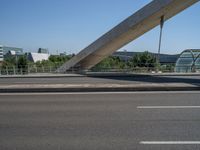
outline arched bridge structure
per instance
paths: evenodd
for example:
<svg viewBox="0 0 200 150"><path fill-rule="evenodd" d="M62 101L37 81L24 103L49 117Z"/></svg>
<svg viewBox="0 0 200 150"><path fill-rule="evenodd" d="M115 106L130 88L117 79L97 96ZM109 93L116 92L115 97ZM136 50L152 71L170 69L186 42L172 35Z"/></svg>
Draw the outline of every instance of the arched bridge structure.
<svg viewBox="0 0 200 150"><path fill-rule="evenodd" d="M148 4L132 15L126 19L118 25L106 33L87 47L84 49L70 60L60 67L57 71L60 72L65 72L72 69L72 68L78 71L88 70L113 53L125 45L136 39L160 24L160 19L164 17L164 22L187 8L199 1L200 0L154 0Z"/></svg>

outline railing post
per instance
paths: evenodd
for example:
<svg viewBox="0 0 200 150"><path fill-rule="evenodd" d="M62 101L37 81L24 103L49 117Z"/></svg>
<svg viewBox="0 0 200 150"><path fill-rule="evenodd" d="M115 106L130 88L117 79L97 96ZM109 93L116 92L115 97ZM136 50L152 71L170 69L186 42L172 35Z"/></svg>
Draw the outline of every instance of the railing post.
<svg viewBox="0 0 200 150"><path fill-rule="evenodd" d="M44 67L45 66L42 66L43 74L45 72Z"/></svg>
<svg viewBox="0 0 200 150"><path fill-rule="evenodd" d="M49 70L50 68L50 73L52 73L52 69L50 65Z"/></svg>
<svg viewBox="0 0 200 150"><path fill-rule="evenodd" d="M28 75L30 73L29 69L29 65L28 64L27 69Z"/></svg>
<svg viewBox="0 0 200 150"><path fill-rule="evenodd" d="M15 65L14 67L13 65L13 74L16 75Z"/></svg>
<svg viewBox="0 0 200 150"><path fill-rule="evenodd" d="M8 67L6 67L6 74L8 75L9 74L8 71Z"/></svg>

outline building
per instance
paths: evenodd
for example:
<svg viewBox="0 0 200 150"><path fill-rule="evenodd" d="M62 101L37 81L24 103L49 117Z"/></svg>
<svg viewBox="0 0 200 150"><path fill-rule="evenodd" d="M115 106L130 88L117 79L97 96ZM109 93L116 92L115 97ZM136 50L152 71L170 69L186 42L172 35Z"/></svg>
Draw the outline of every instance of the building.
<svg viewBox="0 0 200 150"><path fill-rule="evenodd" d="M12 51L8 51L4 56L4 60L6 58L13 58L13 57L17 59L19 56L23 56L25 54L22 52L18 52L11 50Z"/></svg>
<svg viewBox="0 0 200 150"><path fill-rule="evenodd" d="M38 53L32 53L34 52L27 53L27 59L32 62L34 62L34 63L39 61L48 60L50 55L49 54L48 49L43 48L39 48L38 51Z"/></svg>
<svg viewBox="0 0 200 150"><path fill-rule="evenodd" d="M179 57L179 55L174 54L176 55L164 54L160 54L160 63L163 64L175 64L177 60ZM118 57L123 60L125 61L129 60L135 56L136 54L143 53L141 52L132 52L121 51L113 53L112 57L113 56L114 56ZM157 55L159 54L155 53L154 53L148 52L157 58Z"/></svg>
<svg viewBox="0 0 200 150"><path fill-rule="evenodd" d="M0 62L4 61L3 60L3 47L4 46L0 45Z"/></svg>
<svg viewBox="0 0 200 150"><path fill-rule="evenodd" d="M61 53L60 52L60 56L67 56L67 53L65 52Z"/></svg>
<svg viewBox="0 0 200 150"><path fill-rule="evenodd" d="M48 49L43 48L39 48L38 51L38 53L47 54L49 54Z"/></svg>
<svg viewBox="0 0 200 150"><path fill-rule="evenodd" d="M21 48L11 47L3 46L3 55L5 55L10 51L15 51L16 55L18 54L22 54L23 53L23 49Z"/></svg>
<svg viewBox="0 0 200 150"><path fill-rule="evenodd" d="M200 49L187 49L189 50L184 50L180 55L180 56L177 61L176 64L175 68L175 72L182 73L199 72L200 70Z"/></svg>
<svg viewBox="0 0 200 150"><path fill-rule="evenodd" d="M32 62L34 62L34 63L39 61L48 60L50 55L49 54L39 53L27 53L27 59Z"/></svg>
<svg viewBox="0 0 200 150"><path fill-rule="evenodd" d="M10 56L10 55L15 56L23 55L23 49L22 48L10 47L5 46L1 45L0 46L0 61L3 61L5 57L6 58Z"/></svg>

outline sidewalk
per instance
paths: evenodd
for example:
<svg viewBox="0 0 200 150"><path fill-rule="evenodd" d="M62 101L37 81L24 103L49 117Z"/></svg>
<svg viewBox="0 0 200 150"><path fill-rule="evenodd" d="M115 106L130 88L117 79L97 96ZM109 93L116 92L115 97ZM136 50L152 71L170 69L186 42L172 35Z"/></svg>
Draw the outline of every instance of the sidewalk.
<svg viewBox="0 0 200 150"><path fill-rule="evenodd" d="M200 90L200 74L190 74L192 75L186 74L128 74L120 73L116 74L112 73L106 74L91 74L87 75L71 74L44 74L20 76L10 76L0 78L0 93L9 92L69 92L111 92L117 91L115 92L122 91L183 91Z"/></svg>
<svg viewBox="0 0 200 150"><path fill-rule="evenodd" d="M196 90L194 91L200 90L200 86L183 83L156 83L144 83L142 84L123 84L125 85L119 84L22 84L4 85L0 85L0 93L7 93L12 92L16 93L21 92L106 92L133 91L191 91Z"/></svg>

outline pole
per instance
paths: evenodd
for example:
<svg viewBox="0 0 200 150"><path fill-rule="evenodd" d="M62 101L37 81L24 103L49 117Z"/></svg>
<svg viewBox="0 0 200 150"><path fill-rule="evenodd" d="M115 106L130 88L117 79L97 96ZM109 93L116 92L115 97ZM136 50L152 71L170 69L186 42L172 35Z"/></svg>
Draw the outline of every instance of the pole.
<svg viewBox="0 0 200 150"><path fill-rule="evenodd" d="M16 75L15 65L14 67L13 65L13 74Z"/></svg>
<svg viewBox="0 0 200 150"><path fill-rule="evenodd" d="M164 16L161 16L160 25L160 32L159 41L158 54L157 59L157 63L160 63L160 56L162 41L162 36L164 23L165 19L164 21Z"/></svg>
<svg viewBox="0 0 200 150"><path fill-rule="evenodd" d="M6 72L7 76L9 74L8 70L8 67L6 67Z"/></svg>

